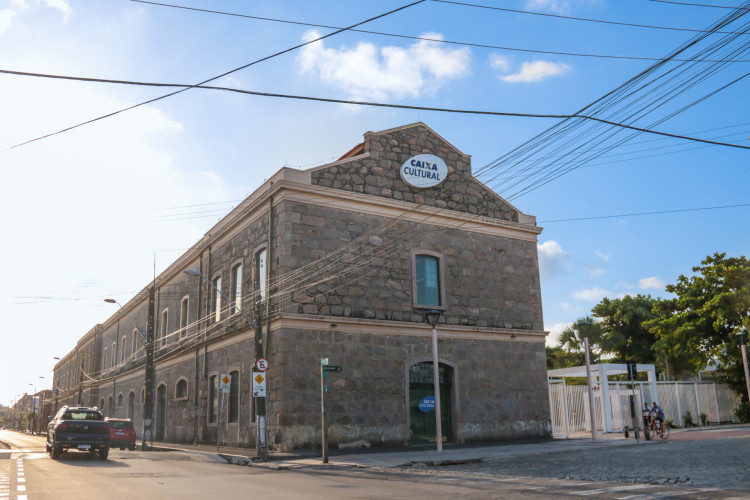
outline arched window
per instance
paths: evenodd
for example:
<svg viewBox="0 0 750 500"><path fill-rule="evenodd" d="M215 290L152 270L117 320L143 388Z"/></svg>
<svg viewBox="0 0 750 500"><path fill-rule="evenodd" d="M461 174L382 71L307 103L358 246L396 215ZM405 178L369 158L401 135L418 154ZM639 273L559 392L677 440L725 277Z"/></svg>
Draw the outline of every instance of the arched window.
<svg viewBox="0 0 750 500"><path fill-rule="evenodd" d="M129 394L128 399L127 418L133 419L134 417L135 397L135 393L136 392L132 391Z"/></svg>
<svg viewBox="0 0 750 500"><path fill-rule="evenodd" d="M187 334L187 329L189 322L189 297L187 296L182 299L181 303L180 314L180 339L184 339Z"/></svg>
<svg viewBox="0 0 750 500"><path fill-rule="evenodd" d="M124 398L122 393L121 392L118 396L117 401L117 407L120 408L123 406Z"/></svg>
<svg viewBox="0 0 750 500"><path fill-rule="evenodd" d="M175 397L177 400L186 399L188 398L188 384L187 379L183 378L177 381L175 391Z"/></svg>
<svg viewBox="0 0 750 500"><path fill-rule="evenodd" d="M239 406L240 398L239 383L240 375L239 371L233 371L229 374L231 378L229 400L229 410L228 423L237 423L239 420Z"/></svg>
<svg viewBox="0 0 750 500"><path fill-rule="evenodd" d="M160 338L161 340L160 345L163 346L167 343L168 327L168 319L169 315L168 313L168 309L165 308L162 313L162 321L160 327Z"/></svg>

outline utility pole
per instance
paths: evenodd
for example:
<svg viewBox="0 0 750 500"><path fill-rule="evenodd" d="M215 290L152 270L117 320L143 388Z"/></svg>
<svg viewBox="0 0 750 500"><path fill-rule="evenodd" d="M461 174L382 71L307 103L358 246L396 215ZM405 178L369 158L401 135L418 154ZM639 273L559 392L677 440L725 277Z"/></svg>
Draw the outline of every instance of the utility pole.
<svg viewBox="0 0 750 500"><path fill-rule="evenodd" d="M254 401L256 421L256 457L266 462L268 458L267 433L267 418L266 397L255 397ZM258 291L260 287L256 286L256 293L258 293L256 301L256 312L254 320L255 332L255 355L256 361L264 357L263 349L262 324L262 309L261 305L262 299Z"/></svg>
<svg viewBox="0 0 750 500"><path fill-rule="evenodd" d="M145 345L146 356L145 377L145 396L143 420L142 445L141 449L146 452L149 447L148 442L152 442L153 416L153 388L155 375L154 371L154 327L155 305L155 285L149 291L149 299L146 342Z"/></svg>

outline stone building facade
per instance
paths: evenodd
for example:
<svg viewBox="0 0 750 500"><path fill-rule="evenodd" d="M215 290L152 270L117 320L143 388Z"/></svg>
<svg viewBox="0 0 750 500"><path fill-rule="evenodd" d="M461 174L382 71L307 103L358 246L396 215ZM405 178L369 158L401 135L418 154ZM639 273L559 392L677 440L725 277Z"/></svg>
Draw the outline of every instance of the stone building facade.
<svg viewBox="0 0 750 500"><path fill-rule="evenodd" d="M147 329L150 287L155 290L153 331L155 336L154 437L155 441L216 443L253 447L256 443L256 402L252 395L255 357L267 358L266 399L268 445L271 449L288 450L320 447L321 358L343 369L325 379L329 446L403 446L435 440L435 415L419 403L432 394L431 327L424 322L425 310L439 310L440 391L444 440L452 442L550 437L550 424L542 312L536 240L541 231L532 216L523 214L472 177L470 158L422 123L364 135L364 142L333 163L305 171L282 168L108 320L83 336L77 348L55 365L56 404L97 404L110 416L132 418L141 429L146 392L144 334ZM432 186L416 187L421 181L402 173L404 163L437 182ZM218 384L224 374L231 375L229 394L221 397Z"/></svg>

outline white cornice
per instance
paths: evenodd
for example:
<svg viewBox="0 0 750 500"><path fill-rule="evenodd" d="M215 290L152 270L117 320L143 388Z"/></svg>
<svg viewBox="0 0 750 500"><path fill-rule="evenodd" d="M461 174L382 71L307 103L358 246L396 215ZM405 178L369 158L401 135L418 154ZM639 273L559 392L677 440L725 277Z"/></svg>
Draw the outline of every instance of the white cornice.
<svg viewBox="0 0 750 500"><path fill-rule="evenodd" d="M427 324L395 321L373 320L357 318L309 315L292 313L281 313L271 318L271 332L283 329L294 329L321 330L378 335L395 335L425 337L431 336L431 329ZM438 337L445 338L524 342L544 343L548 332L537 330L526 330L441 324L436 328Z"/></svg>

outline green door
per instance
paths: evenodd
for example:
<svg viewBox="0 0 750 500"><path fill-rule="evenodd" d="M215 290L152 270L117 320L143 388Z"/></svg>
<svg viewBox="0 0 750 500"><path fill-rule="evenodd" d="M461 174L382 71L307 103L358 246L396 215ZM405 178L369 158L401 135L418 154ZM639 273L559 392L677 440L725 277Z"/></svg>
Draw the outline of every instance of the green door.
<svg viewBox="0 0 750 500"><path fill-rule="evenodd" d="M418 407L423 398L434 396L434 386L432 380L432 363L420 363L410 367L410 376L409 397L411 444L418 444L436 443L436 425L434 409L424 412ZM450 386L446 381L445 372L446 366L440 365L440 389L441 423L443 442L451 442L451 413Z"/></svg>

